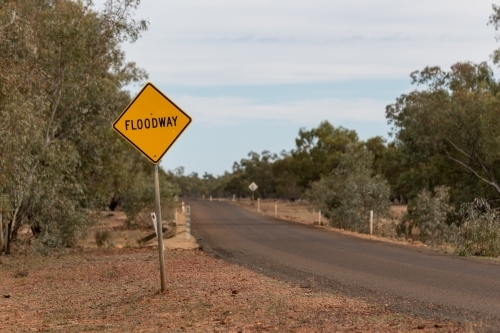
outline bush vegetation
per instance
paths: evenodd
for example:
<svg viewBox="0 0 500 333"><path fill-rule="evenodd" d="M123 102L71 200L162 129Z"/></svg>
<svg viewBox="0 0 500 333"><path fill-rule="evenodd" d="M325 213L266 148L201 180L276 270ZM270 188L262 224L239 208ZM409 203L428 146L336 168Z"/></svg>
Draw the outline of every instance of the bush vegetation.
<svg viewBox="0 0 500 333"><path fill-rule="evenodd" d="M425 243L434 245L446 242L452 237L452 231L454 228L447 223L454 211L454 207L449 202L449 188L444 186L439 186L434 189L434 195L426 189L423 189L414 200L409 202L407 212L403 218L402 222L398 227L399 234L403 233L406 238L412 237L412 232L414 228L418 228L420 240Z"/></svg>
<svg viewBox="0 0 500 333"><path fill-rule="evenodd" d="M382 218L387 217L390 203L389 199L390 188L384 179L378 175L374 175L372 167L373 155L362 145L349 145L345 153L340 156L338 166L328 175L313 183L307 194L308 199L321 210L322 214L328 218L332 226L360 232L368 232L370 210L373 211L376 218Z"/></svg>
<svg viewBox="0 0 500 333"><path fill-rule="evenodd" d="M461 255L469 255L499 257L500 253L500 212L490 207L486 200L482 199L476 199L472 202L461 205L460 214L463 219L462 224L458 231L456 239L457 253Z"/></svg>
<svg viewBox="0 0 500 333"><path fill-rule="evenodd" d="M135 42L148 27L147 21L133 19L133 14L140 0L106 0L101 11L97 11L90 0L75 1L69 0L0 0L0 193L7 201L3 216L3 227L6 243L0 249L8 253L22 226L27 225L41 242L49 246L74 246L79 238L85 236L96 221L94 212L109 207L114 210L120 202L125 204L132 220L147 204L148 197L136 193L144 193L152 181L151 164L111 130L111 124L132 98L125 88L132 84L141 84L148 75L133 62L127 62L120 46L125 42ZM169 186L162 193L162 201L167 205L176 193L176 188ZM167 177L164 171L161 176L165 183Z"/></svg>

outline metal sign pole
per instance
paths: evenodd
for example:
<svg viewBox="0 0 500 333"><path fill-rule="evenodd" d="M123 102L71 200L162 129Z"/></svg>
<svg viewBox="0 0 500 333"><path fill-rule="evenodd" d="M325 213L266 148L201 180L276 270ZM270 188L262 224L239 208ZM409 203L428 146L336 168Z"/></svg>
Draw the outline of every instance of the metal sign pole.
<svg viewBox="0 0 500 333"><path fill-rule="evenodd" d="M158 246L159 253L160 267L161 288L161 292L164 292L166 289L165 274L164 255L163 244L162 221L161 213L160 196L159 181L158 170L158 166L156 163L154 166L154 178L155 200L155 206L157 221Z"/></svg>

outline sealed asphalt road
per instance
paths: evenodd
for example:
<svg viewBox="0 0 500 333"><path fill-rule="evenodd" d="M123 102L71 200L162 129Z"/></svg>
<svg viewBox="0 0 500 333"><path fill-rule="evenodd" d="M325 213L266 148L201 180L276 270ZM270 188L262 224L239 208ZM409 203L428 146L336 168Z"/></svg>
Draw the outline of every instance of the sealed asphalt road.
<svg viewBox="0 0 500 333"><path fill-rule="evenodd" d="M278 219L249 211L227 202L191 201L193 233L205 250L214 255L249 268L302 286L334 293L340 293L374 302L393 310L425 317L437 317L463 321L473 321L485 324L488 331L500 331L500 263L496 261L461 257L431 250L363 239L308 225Z"/></svg>

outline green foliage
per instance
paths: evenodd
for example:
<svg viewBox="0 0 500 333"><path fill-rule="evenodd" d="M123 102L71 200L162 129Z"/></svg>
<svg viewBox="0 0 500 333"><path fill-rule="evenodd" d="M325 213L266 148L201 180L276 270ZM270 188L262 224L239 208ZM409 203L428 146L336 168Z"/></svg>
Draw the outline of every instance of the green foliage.
<svg viewBox="0 0 500 333"><path fill-rule="evenodd" d="M132 63L127 63L119 44L125 41L134 42L147 27L147 22L134 20L131 14L138 4L138 0L107 1L102 12L95 12L90 1L5 0L0 7L0 120L0 136L3 140L0 149L0 193L7 194L10 208L7 217L10 228L9 244L23 224L28 224L36 234L59 238L61 245L72 246L79 236L83 236L94 222L89 213L93 210L102 209L113 193L115 175L126 173L127 166L125 154L115 154L116 151L126 151L109 128L112 121L131 99L122 88L131 83L145 80L146 74Z"/></svg>
<svg viewBox="0 0 500 333"><path fill-rule="evenodd" d="M409 202L407 212L403 218L402 224L399 227L399 232L404 232L406 237L410 236L414 227L418 228L420 232L420 241L433 245L445 242L450 239L452 231L447 223L448 217L454 212L454 208L449 202L449 187L441 186L434 189L435 194L433 195L428 190L424 189L419 193L417 197Z"/></svg>
<svg viewBox="0 0 500 333"><path fill-rule="evenodd" d="M151 212L155 212L155 203L154 184L153 169L150 163L144 157L143 159L146 169L150 172L138 172L132 180L128 184L123 194L123 198L122 207L128 218L126 223L130 227L151 227ZM167 174L161 169L159 169L159 177L160 201L162 213L162 220L167 220L172 217L171 213L174 203L174 197L179 195L179 190L177 186L168 180Z"/></svg>
<svg viewBox="0 0 500 333"><path fill-rule="evenodd" d="M96 230L94 235L96 243L96 244L99 248L104 246L105 245L110 243L111 239L111 235L109 231L109 230L104 229L104 230L97 229L99 230Z"/></svg>
<svg viewBox="0 0 500 333"><path fill-rule="evenodd" d="M215 197L223 197L226 193L225 188L230 181L228 173L222 176L216 177L208 173L206 173L200 178L198 174L194 172L185 176L183 167L179 167L172 171L167 171L167 179L178 187L179 194L184 197L193 197L198 198L203 196L207 197L211 195Z"/></svg>
<svg viewBox="0 0 500 333"><path fill-rule="evenodd" d="M296 148L291 152L292 158L292 167L297 178L297 185L304 190L308 188L312 182L318 181L321 177L329 174L339 163L341 157L346 151L348 146L359 142L358 137L355 131L340 127L336 128L327 121L322 121L319 126L308 131L301 129L299 132L299 136L296 140Z"/></svg>
<svg viewBox="0 0 500 333"><path fill-rule="evenodd" d="M499 257L500 253L500 215L498 210L492 209L485 199L476 199L472 202L461 205L460 214L463 219L462 224L458 231L456 242L457 247L456 252L461 255L469 255Z"/></svg>
<svg viewBox="0 0 500 333"><path fill-rule="evenodd" d="M451 71L444 71L437 67L429 67L411 74L414 83L423 88L401 95L394 104L388 106L386 112L389 122L393 124L397 143L403 155L401 163L404 167L398 177L398 182L406 187L406 191L419 191L423 188L431 189L440 184L450 187L451 200L455 203L469 201L478 196L491 198L500 196L499 176L500 154L498 148L500 133L498 110L500 103L498 92L500 87L494 78L492 69L486 64L458 63L451 67Z"/></svg>
<svg viewBox="0 0 500 333"><path fill-rule="evenodd" d="M297 172L296 164L297 164L295 159L290 153L282 152L281 154L281 158L277 159L273 164L272 167L276 189L275 189L277 197L293 200L299 199L305 190L299 184L300 176Z"/></svg>
<svg viewBox="0 0 500 333"><path fill-rule="evenodd" d="M378 175L373 175L373 155L361 145L349 145L346 153L340 156L339 165L332 170L331 174L312 184L308 197L322 212L330 221L330 225L360 232L367 232L370 210L374 211L375 219L386 217L390 206L389 196L390 190L385 180Z"/></svg>
<svg viewBox="0 0 500 333"><path fill-rule="evenodd" d="M273 172L273 164L278 155L272 154L268 151L263 151L260 155L257 153L252 151L248 153L248 159L243 159L238 163L235 162L233 166L233 176L226 188L227 192L231 191L238 196L251 196L251 192L248 187L253 181L258 185L258 189L254 193L255 198L259 197L263 198L276 197L276 191L275 176Z"/></svg>

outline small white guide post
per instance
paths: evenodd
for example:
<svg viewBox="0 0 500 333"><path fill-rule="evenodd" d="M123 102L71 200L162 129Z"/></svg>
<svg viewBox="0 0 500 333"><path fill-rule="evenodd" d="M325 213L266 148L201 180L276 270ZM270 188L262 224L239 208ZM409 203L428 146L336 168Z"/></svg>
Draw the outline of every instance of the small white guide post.
<svg viewBox="0 0 500 333"><path fill-rule="evenodd" d="M319 210L318 213L318 224L321 225L322 224L321 219L321 210Z"/></svg>
<svg viewBox="0 0 500 333"><path fill-rule="evenodd" d="M235 194L233 194L233 198L232 200L234 203L235 199Z"/></svg>
<svg viewBox="0 0 500 333"><path fill-rule="evenodd" d="M210 202L212 202L212 196L210 196Z"/></svg>
<svg viewBox="0 0 500 333"><path fill-rule="evenodd" d="M152 220L155 230L155 232L158 238L158 229L157 224L158 226L156 215L156 213L155 212L151 213L151 215ZM165 250L164 245L162 242L163 248L163 250Z"/></svg>
<svg viewBox="0 0 500 333"><path fill-rule="evenodd" d="M203 195L203 201L205 201L205 195Z"/></svg>
<svg viewBox="0 0 500 333"><path fill-rule="evenodd" d="M371 210L370 213L370 239L372 239L373 223L373 210Z"/></svg>
<svg viewBox="0 0 500 333"><path fill-rule="evenodd" d="M156 215L154 212L150 214L152 215L151 216L155 231L155 232L158 237L157 222Z"/></svg>
<svg viewBox="0 0 500 333"><path fill-rule="evenodd" d="M186 206L186 219L185 223L186 229L186 238L188 241L191 237L191 224L190 215L191 211L190 210L190 206Z"/></svg>

